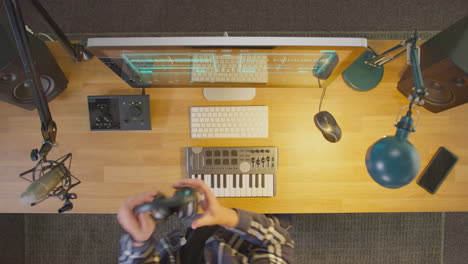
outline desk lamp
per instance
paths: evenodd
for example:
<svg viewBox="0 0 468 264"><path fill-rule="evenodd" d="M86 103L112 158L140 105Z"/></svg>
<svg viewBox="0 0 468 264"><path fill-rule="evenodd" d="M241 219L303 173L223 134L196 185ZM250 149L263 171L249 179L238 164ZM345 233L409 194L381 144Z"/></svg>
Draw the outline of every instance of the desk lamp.
<svg viewBox="0 0 468 264"><path fill-rule="evenodd" d="M71 153L68 154L56 160L48 160L47 156L56 143L57 126L52 117L48 104L36 66L29 43L28 34L25 29L23 18L19 4L17 0L4 0L4 5L17 46L18 51L27 79L24 85L31 89L33 100L36 106L41 122L41 132L43 140L40 148L31 150L31 161L39 161L32 169L20 174L20 177L32 182L21 196L22 202L33 206L50 197L57 197L65 203L58 211L60 213L73 209L73 205L69 199L76 199L77 195L68 191L80 183L78 179L71 174L69 170L71 162ZM92 58L92 54L87 51L82 45L76 44L72 44L42 6L37 0L31 0L35 7L40 14L52 28L58 37L62 45L75 62ZM27 174L31 174L32 181L23 177ZM67 160L69 161L68 169L65 164Z"/></svg>
<svg viewBox="0 0 468 264"><path fill-rule="evenodd" d="M408 98L410 102L409 106L402 108L399 113L397 119L404 108L408 108L407 112L395 125L397 129L395 136L385 137L379 140L369 147L365 158L367 170L373 179L379 184L387 188L398 188L408 184L414 179L420 168L421 164L419 155L416 149L408 140L409 134L415 131L415 125L412 116L412 108L415 104L422 105L424 102L423 97L427 94L423 84L422 76L419 61L419 49L416 44L418 36L416 31L413 36L407 40L379 55L372 51L365 52L343 72L343 78L347 84L353 89L360 91L367 91L375 87L380 81L383 75L383 65L397 58L407 51L407 62L411 67L414 80L414 93ZM406 49L393 56L389 54L405 47L406 45Z"/></svg>

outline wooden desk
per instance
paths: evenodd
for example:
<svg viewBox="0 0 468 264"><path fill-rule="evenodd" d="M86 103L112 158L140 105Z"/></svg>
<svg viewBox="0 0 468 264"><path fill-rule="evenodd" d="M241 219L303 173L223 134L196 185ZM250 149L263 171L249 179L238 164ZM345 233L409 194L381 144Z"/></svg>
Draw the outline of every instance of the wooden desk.
<svg viewBox="0 0 468 264"><path fill-rule="evenodd" d="M429 194L413 182L407 186L396 190L386 189L376 184L367 173L364 158L368 147L382 136L395 134L393 123L400 108L409 103L397 90L396 85L406 65L403 57L387 66L383 82L374 90L364 93L351 90L339 78L328 87L323 107L335 116L343 131L341 142L329 144L313 124L313 116L317 112L321 89L257 89L256 99L248 102L209 102L204 100L201 89L148 89L151 99L152 131L136 132L89 132L87 95L124 94L139 94L140 90L130 88L97 59L82 63L73 63L58 44L49 44L69 80L68 89L50 104L51 112L58 125L58 147L51 152L49 158L56 158L69 152L73 153L72 173L82 179L82 184L72 190L80 196L75 202L74 213L114 213L123 201L133 194L152 189L171 192L170 185L185 177L183 148L189 146L255 146L270 145L279 147L279 167L277 179L277 196L273 198L228 198L220 199L225 206L237 207L256 212L283 213L455 211L468 211L468 142L465 129L468 124L468 104L437 114L421 109L421 119L417 132L411 135L410 140L418 150L424 167L439 146L445 146L459 156L458 163L436 195ZM51 199L32 208L21 204L19 196L29 184L16 176L34 165L29 159L30 149L39 147L41 139L37 114L0 102L0 212L55 212L61 204L57 199ZM269 105L270 135L268 139L191 139L189 135L188 107L195 105L221 105ZM370 41L371 46L380 51L396 44L396 41Z"/></svg>

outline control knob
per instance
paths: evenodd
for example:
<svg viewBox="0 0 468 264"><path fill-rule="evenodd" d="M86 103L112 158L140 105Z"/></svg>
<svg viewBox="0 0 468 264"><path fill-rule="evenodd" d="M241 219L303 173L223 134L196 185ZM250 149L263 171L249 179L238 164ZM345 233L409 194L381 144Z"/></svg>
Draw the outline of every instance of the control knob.
<svg viewBox="0 0 468 264"><path fill-rule="evenodd" d="M137 117L141 115L142 113L142 109L138 106L133 105L129 107L129 113L131 117Z"/></svg>

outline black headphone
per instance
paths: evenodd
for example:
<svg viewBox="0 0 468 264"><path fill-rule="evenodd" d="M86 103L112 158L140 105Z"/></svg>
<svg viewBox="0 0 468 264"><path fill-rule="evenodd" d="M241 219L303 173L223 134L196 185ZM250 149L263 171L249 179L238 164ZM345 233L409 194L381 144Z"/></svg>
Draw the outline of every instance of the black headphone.
<svg viewBox="0 0 468 264"><path fill-rule="evenodd" d="M184 187L184 188L177 190L173 196L167 199L163 194L157 194L154 198L153 202L143 204L138 206L134 209L135 214L140 214L146 212L151 212L153 218L158 220L167 218L174 213L177 213L178 218L190 217L196 215L198 208L198 196L195 191L188 187Z"/></svg>

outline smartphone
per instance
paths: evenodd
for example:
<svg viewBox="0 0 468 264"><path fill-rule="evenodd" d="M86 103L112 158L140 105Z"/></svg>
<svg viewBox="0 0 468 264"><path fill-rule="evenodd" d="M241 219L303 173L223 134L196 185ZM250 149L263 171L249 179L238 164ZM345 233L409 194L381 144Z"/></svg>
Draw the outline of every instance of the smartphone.
<svg viewBox="0 0 468 264"><path fill-rule="evenodd" d="M434 155L431 160L422 173L420 177L417 182L420 186L432 194L435 194L440 186L447 176L458 160L458 157L444 147L440 147Z"/></svg>

